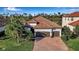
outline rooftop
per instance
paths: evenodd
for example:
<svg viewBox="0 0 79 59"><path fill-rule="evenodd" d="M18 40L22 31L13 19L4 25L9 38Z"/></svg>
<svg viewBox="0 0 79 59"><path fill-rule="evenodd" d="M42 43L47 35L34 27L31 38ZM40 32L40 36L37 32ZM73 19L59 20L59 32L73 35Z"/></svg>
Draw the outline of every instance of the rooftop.
<svg viewBox="0 0 79 59"><path fill-rule="evenodd" d="M63 17L79 17L79 12L74 12L72 13L63 15Z"/></svg>
<svg viewBox="0 0 79 59"><path fill-rule="evenodd" d="M36 17L32 19L29 21L27 22L30 23L34 22L32 23L36 22L38 24L33 28L43 28L41 29L49 28L47 29L52 28L61 28L61 26L60 26L54 22L50 21L50 20L45 18L41 16L37 16L39 17Z"/></svg>
<svg viewBox="0 0 79 59"><path fill-rule="evenodd" d="M78 26L79 24L79 20L78 20L76 21L75 21L71 23L69 23L69 25L76 26Z"/></svg>

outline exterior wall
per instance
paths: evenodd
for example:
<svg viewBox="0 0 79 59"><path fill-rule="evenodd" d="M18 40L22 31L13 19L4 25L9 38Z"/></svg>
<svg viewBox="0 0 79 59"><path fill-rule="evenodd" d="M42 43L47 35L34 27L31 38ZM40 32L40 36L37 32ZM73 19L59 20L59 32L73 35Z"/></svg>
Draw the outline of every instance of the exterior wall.
<svg viewBox="0 0 79 59"><path fill-rule="evenodd" d="M0 32L4 31L4 27L0 27Z"/></svg>
<svg viewBox="0 0 79 59"><path fill-rule="evenodd" d="M73 19L72 21L72 17L62 17L62 27L66 26L69 27L72 32L74 28L74 27L70 25L68 25L69 23L79 20L79 17L73 17Z"/></svg>
<svg viewBox="0 0 79 59"><path fill-rule="evenodd" d="M29 25L33 27L37 25L36 23L30 23Z"/></svg>
<svg viewBox="0 0 79 59"><path fill-rule="evenodd" d="M73 17L74 22L75 21L79 20L79 17Z"/></svg>
<svg viewBox="0 0 79 59"><path fill-rule="evenodd" d="M34 29L35 32L51 32L53 30L51 29Z"/></svg>

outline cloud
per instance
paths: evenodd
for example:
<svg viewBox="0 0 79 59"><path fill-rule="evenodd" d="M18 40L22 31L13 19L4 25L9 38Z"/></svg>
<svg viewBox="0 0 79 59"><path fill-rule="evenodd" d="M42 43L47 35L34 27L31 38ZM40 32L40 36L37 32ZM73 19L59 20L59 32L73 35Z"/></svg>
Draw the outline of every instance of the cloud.
<svg viewBox="0 0 79 59"><path fill-rule="evenodd" d="M21 9L13 7L8 7L3 10L14 11L21 11Z"/></svg>
<svg viewBox="0 0 79 59"><path fill-rule="evenodd" d="M73 8L75 7L71 8L66 8L60 12L67 13L78 12L79 12L79 8Z"/></svg>
<svg viewBox="0 0 79 59"><path fill-rule="evenodd" d="M79 11L79 8L75 8L77 9L71 9L71 11Z"/></svg>

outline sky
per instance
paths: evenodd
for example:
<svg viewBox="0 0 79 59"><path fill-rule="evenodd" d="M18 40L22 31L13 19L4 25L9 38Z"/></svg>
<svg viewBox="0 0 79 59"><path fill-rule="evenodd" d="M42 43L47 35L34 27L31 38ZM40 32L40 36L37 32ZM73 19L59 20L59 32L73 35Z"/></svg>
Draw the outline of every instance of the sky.
<svg viewBox="0 0 79 59"><path fill-rule="evenodd" d="M25 13L35 15L33 14L43 13L52 14L60 12L61 13L67 13L78 12L79 11L79 7L0 7L0 13L2 14L3 13L7 13L5 14L10 13L10 14L17 13L21 13L19 14Z"/></svg>

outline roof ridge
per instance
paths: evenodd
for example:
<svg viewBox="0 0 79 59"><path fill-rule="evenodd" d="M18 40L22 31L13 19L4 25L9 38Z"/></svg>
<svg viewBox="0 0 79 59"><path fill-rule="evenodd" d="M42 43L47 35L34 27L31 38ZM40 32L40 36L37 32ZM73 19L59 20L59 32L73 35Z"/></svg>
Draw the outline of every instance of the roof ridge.
<svg viewBox="0 0 79 59"><path fill-rule="evenodd" d="M57 27L60 28L62 26L60 26L56 23L52 21L51 21L48 19L44 17L40 16L36 17L35 17L31 20L35 20L35 21L40 23L36 25L38 26L34 26L37 28L53 28Z"/></svg>

